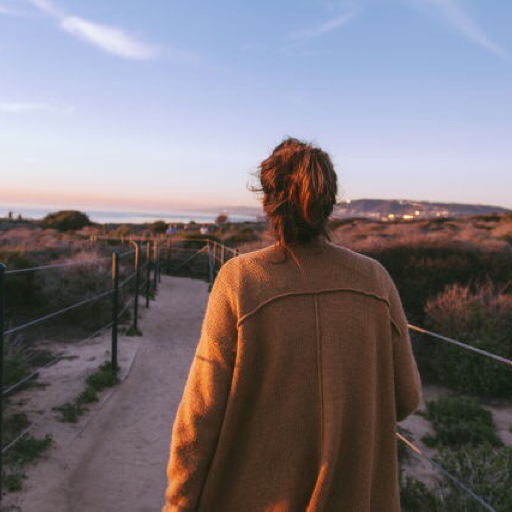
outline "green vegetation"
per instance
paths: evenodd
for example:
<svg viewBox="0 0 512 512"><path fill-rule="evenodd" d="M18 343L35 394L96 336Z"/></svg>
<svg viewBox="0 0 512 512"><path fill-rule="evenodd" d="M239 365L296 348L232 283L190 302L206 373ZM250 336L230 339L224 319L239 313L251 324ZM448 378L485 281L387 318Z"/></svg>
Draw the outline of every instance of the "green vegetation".
<svg viewBox="0 0 512 512"><path fill-rule="evenodd" d="M166 233L167 229L167 224L166 222L162 220L158 220L158 221L153 222L150 227L151 232L154 234L162 234Z"/></svg>
<svg viewBox="0 0 512 512"><path fill-rule="evenodd" d="M436 432L434 437L427 435L422 440L429 446L459 447L468 445L475 446L487 443L492 446L502 446L502 441L497 435L491 412L485 409L475 400L470 398L449 397L427 402L427 412L425 416L432 424Z"/></svg>
<svg viewBox="0 0 512 512"><path fill-rule="evenodd" d="M402 474L400 482L400 500L402 512L438 512L436 495L422 482L414 478Z"/></svg>
<svg viewBox="0 0 512 512"><path fill-rule="evenodd" d="M64 422L76 423L80 417L88 410L87 405L98 401L97 393L115 385L119 382L118 371L113 372L110 362L107 362L102 365L93 373L87 377L86 381L87 387L74 401L66 403L61 406L54 408L61 413L60 420Z"/></svg>
<svg viewBox="0 0 512 512"><path fill-rule="evenodd" d="M26 377L30 374L30 367L29 362L25 348L21 338L8 337L4 341L3 351L4 349L3 371L4 377L3 381L4 389L18 382Z"/></svg>
<svg viewBox="0 0 512 512"><path fill-rule="evenodd" d="M140 329L136 328L132 325L124 332L125 337L126 336L131 337L138 336L136 337L142 336L142 333Z"/></svg>
<svg viewBox="0 0 512 512"><path fill-rule="evenodd" d="M43 220L43 224L48 227L57 229L60 231L77 231L92 224L88 216L83 212L72 210L64 210L48 214Z"/></svg>
<svg viewBox="0 0 512 512"><path fill-rule="evenodd" d="M86 380L87 385L95 391L99 392L106 388L111 387L119 383L118 369L114 372L110 363L111 362L106 362L101 365L99 369L88 377Z"/></svg>
<svg viewBox="0 0 512 512"><path fill-rule="evenodd" d="M434 461L470 488L500 512L509 512L512 502L512 448L504 446L496 432L491 413L481 407L474 398L443 398L438 400L427 402L427 411L424 415L432 424L435 430L435 436L424 436L423 441L428 445L439 449ZM426 512L481 511L481 506L457 486L454 482L440 474L437 481L432 489L416 479L406 476L403 467L404 457L399 457L401 464L400 480L402 508L404 512Z"/></svg>
<svg viewBox="0 0 512 512"><path fill-rule="evenodd" d="M47 435L41 439L37 439L27 433L10 447L4 456L3 463L3 476L5 484L5 488L10 492L21 490L23 479L26 478L23 467L40 457L49 447L52 443L51 436ZM25 430L29 427L29 421L27 417L24 413L16 413L5 419L3 423L4 446L8 446L13 441Z"/></svg>
<svg viewBox="0 0 512 512"><path fill-rule="evenodd" d="M435 460L451 474L463 482L477 494L490 504L497 512L509 512L512 508L512 447L506 447L497 449L490 447L487 443L477 447L468 447L462 450L443 449ZM440 493L443 498L442 502L438 499L438 510L445 512L461 511L468 512L481 512L482 506L462 491L450 480L445 479L440 486Z"/></svg>
<svg viewBox="0 0 512 512"><path fill-rule="evenodd" d="M8 299L6 302L6 318L8 322L17 316L18 310L22 305L25 308L35 308L40 307L41 303L40 290L40 283L36 274L32 272L23 273L6 276L5 283L5 294ZM0 262L7 266L7 271L16 270L37 266L37 261L28 255L18 252L4 251L0 251Z"/></svg>
<svg viewBox="0 0 512 512"><path fill-rule="evenodd" d="M37 439L27 433L6 453L5 462L7 464L23 466L31 462L40 457L45 450L52 444L52 439L50 435L46 435L43 439Z"/></svg>

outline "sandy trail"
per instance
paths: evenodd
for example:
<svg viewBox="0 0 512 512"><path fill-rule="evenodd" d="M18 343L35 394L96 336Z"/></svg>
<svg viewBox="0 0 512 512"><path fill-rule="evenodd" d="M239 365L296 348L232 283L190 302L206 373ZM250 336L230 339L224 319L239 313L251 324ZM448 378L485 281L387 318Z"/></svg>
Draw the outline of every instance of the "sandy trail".
<svg viewBox="0 0 512 512"><path fill-rule="evenodd" d="M115 391L101 408L92 412L84 430L70 445L57 447L51 451L47 460L37 464L29 474L29 484L26 491L20 494L16 504L25 512L158 512L163 505L166 480L165 470L168 458L172 424L199 337L202 319L208 296L207 283L187 278L173 278L163 276L156 301L152 302L149 310L144 312L140 326L143 333L140 346L129 376Z"/></svg>

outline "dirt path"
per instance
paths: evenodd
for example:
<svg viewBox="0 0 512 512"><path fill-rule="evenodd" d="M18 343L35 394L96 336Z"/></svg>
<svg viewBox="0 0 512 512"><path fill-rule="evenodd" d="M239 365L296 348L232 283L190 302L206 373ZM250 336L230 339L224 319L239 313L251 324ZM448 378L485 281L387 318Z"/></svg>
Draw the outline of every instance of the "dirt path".
<svg viewBox="0 0 512 512"><path fill-rule="evenodd" d="M25 512L157 512L162 508L166 479L165 470L168 457L172 423L199 337L202 319L208 295L206 282L191 279L162 277L157 299L143 315L141 326L143 337L129 376L115 391L101 408L92 411L81 434L68 445L56 446L49 455L48 459L40 462L28 474L27 490L19 494L16 504Z"/></svg>

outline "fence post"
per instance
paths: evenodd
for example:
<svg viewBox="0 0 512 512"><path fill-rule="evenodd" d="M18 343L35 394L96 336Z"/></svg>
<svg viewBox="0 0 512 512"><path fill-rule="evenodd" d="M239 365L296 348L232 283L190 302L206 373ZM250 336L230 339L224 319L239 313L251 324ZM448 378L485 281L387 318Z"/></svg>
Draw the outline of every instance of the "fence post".
<svg viewBox="0 0 512 512"><path fill-rule="evenodd" d="M138 311L140 279L140 248L138 244L132 240L129 242L135 246L135 273L136 271L135 280L135 287L134 308L134 312L133 327L136 332L138 325Z"/></svg>
<svg viewBox="0 0 512 512"><path fill-rule="evenodd" d="M119 255L115 251L112 255L112 272L113 288L112 311L112 329L111 352L111 369L114 374L118 368L117 359L118 326L118 303L119 281Z"/></svg>
<svg viewBox="0 0 512 512"><path fill-rule="evenodd" d="M5 280L5 273L6 267L0 262L0 447L3 447L3 427L2 429L3 421L3 365L4 343L4 322L6 303ZM0 448L0 500L2 500L3 484L3 460L2 451Z"/></svg>
<svg viewBox="0 0 512 512"><path fill-rule="evenodd" d="M223 243L221 246L221 261L220 266L222 267L224 265L225 261L225 246Z"/></svg>
<svg viewBox="0 0 512 512"><path fill-rule="evenodd" d="M216 241L213 241L212 261L213 269L213 278L215 278L216 264L216 249L217 245ZM213 281L212 282L213 284Z"/></svg>
<svg viewBox="0 0 512 512"><path fill-rule="evenodd" d="M210 248L210 244L208 241L208 255L207 253L208 258L208 262L209 282L209 286L208 291L212 291L211 290L213 286L214 277L213 268L212 256Z"/></svg>
<svg viewBox="0 0 512 512"><path fill-rule="evenodd" d="M206 241L206 246L207 250L206 254L207 258L206 259L206 275L208 280L209 280L210 270L210 260L209 262L210 254L210 242L208 238Z"/></svg>
<svg viewBox="0 0 512 512"><path fill-rule="evenodd" d="M151 249L150 244L148 241L146 248L147 269L146 282L146 307L149 307L150 301L150 278L151 256Z"/></svg>
<svg viewBox="0 0 512 512"><path fill-rule="evenodd" d="M158 256L157 260L158 264L157 263L158 273L158 282L161 282L161 264L160 266L161 253L160 244L158 244L157 249Z"/></svg>
<svg viewBox="0 0 512 512"><path fill-rule="evenodd" d="M172 238L168 238L167 243L166 265L166 271L167 275L171 275L170 274L171 252Z"/></svg>
<svg viewBox="0 0 512 512"><path fill-rule="evenodd" d="M158 245L156 239L154 242L154 252L153 256L154 264L153 266L154 290L156 296L158 277Z"/></svg>

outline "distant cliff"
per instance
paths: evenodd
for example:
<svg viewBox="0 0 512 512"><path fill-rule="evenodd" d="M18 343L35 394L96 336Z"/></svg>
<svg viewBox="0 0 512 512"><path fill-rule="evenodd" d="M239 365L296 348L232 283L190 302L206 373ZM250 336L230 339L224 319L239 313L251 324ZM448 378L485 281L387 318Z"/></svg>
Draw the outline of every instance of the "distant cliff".
<svg viewBox="0 0 512 512"><path fill-rule="evenodd" d="M383 220L402 219L411 220L415 218L450 217L512 213L512 210L496 206L473 204L441 203L422 201L400 200L370 199L359 199L357 200L349 200L340 202L335 209L334 216L339 218L358 217L365 217Z"/></svg>

